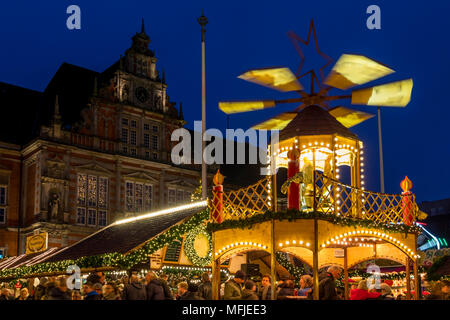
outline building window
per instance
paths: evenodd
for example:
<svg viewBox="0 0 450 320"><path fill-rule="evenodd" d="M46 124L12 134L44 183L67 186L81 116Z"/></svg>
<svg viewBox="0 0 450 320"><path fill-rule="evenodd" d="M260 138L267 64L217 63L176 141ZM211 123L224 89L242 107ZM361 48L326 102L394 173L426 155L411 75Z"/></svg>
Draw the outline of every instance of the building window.
<svg viewBox="0 0 450 320"><path fill-rule="evenodd" d="M107 225L107 212L103 210L99 210L98 213L98 225L103 227Z"/></svg>
<svg viewBox="0 0 450 320"><path fill-rule="evenodd" d="M2 258L6 257L6 248L2 248L4 247L0 248L0 259L4 259Z"/></svg>
<svg viewBox="0 0 450 320"><path fill-rule="evenodd" d="M157 153L153 153L153 160L157 160L158 158L158 154Z"/></svg>
<svg viewBox="0 0 450 320"><path fill-rule="evenodd" d="M126 128L122 128L121 142L122 141L124 143L128 143L128 129Z"/></svg>
<svg viewBox="0 0 450 320"><path fill-rule="evenodd" d="M157 133L158 131L158 126L152 126L152 129L154 133Z"/></svg>
<svg viewBox="0 0 450 320"><path fill-rule="evenodd" d="M150 148L150 135L148 133L144 133L144 147L149 148Z"/></svg>
<svg viewBox="0 0 450 320"><path fill-rule="evenodd" d="M122 148L123 152L124 153L126 153L124 154L128 153L128 147L127 146L123 146L123 150Z"/></svg>
<svg viewBox="0 0 450 320"><path fill-rule="evenodd" d="M133 145L137 145L136 132L137 131L131 131L130 134L130 144Z"/></svg>
<svg viewBox="0 0 450 320"><path fill-rule="evenodd" d="M136 156L137 154L137 150L134 148L132 148L131 151L131 155Z"/></svg>
<svg viewBox="0 0 450 320"><path fill-rule="evenodd" d="M108 178L100 176L79 173L77 177L77 202L78 204L76 220L77 224L93 226L104 226L107 222L108 196Z"/></svg>
<svg viewBox="0 0 450 320"><path fill-rule="evenodd" d="M171 205L183 204L191 201L191 193L187 191L181 189L169 188L168 191L168 203L171 207Z"/></svg>
<svg viewBox="0 0 450 320"><path fill-rule="evenodd" d="M147 131L149 130L149 124L148 123L144 123L144 130Z"/></svg>
<svg viewBox="0 0 450 320"><path fill-rule="evenodd" d="M6 205L7 203L7 187L5 186L0 186L0 205Z"/></svg>
<svg viewBox="0 0 450 320"><path fill-rule="evenodd" d="M0 187L0 224L4 224L6 221L7 202L7 186L3 185L1 186Z"/></svg>
<svg viewBox="0 0 450 320"><path fill-rule="evenodd" d="M141 212L148 211L152 209L153 194L153 186L150 184L141 183L137 182L127 181L126 184L126 212Z"/></svg>
<svg viewBox="0 0 450 320"><path fill-rule="evenodd" d="M84 208L79 208L81 207L77 208L77 218L76 223L84 225L86 222L86 209Z"/></svg>
<svg viewBox="0 0 450 320"><path fill-rule="evenodd" d="M145 156L148 160L150 157L150 152L146 151L145 154Z"/></svg>
<svg viewBox="0 0 450 320"><path fill-rule="evenodd" d="M97 210L95 209L88 209L88 213L87 224L90 226L96 226L96 220Z"/></svg>
<svg viewBox="0 0 450 320"><path fill-rule="evenodd" d="M154 135L152 137L152 147L154 150L158 150L158 136Z"/></svg>
<svg viewBox="0 0 450 320"><path fill-rule="evenodd" d="M136 128L137 126L137 121L135 120L131 120L131 126L132 128Z"/></svg>
<svg viewBox="0 0 450 320"><path fill-rule="evenodd" d="M122 118L122 125L127 126L128 126L128 119L124 118Z"/></svg>

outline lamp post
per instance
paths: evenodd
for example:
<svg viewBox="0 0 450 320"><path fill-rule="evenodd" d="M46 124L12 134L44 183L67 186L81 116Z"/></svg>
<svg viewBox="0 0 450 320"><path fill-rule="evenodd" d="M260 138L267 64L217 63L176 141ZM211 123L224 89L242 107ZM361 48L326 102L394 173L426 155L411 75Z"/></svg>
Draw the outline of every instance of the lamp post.
<svg viewBox="0 0 450 320"><path fill-rule="evenodd" d="M378 127L379 148L379 152L380 170L380 185L381 193L385 193L384 182L384 175L383 156L382 140L381 123L381 114L380 107L377 107Z"/></svg>
<svg viewBox="0 0 450 320"><path fill-rule="evenodd" d="M202 136L202 149L201 153L202 161L202 200L205 200L207 196L207 183L206 168L206 164L204 158L204 153L205 145L204 134L206 130L206 99L205 76L205 31L206 33L205 27L208 21L204 14L202 10L202 16L197 19L198 23L201 25L201 39L202 61Z"/></svg>

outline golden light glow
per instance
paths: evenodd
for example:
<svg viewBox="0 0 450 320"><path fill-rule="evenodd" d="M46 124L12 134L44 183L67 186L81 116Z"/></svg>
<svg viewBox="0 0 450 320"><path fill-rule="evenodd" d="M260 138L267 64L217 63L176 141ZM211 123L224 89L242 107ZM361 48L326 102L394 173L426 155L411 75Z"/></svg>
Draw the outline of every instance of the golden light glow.
<svg viewBox="0 0 450 320"><path fill-rule="evenodd" d="M259 130L281 130L285 128L296 116L299 113L293 112L287 112L280 114L270 119L260 123L253 126L252 129Z"/></svg>
<svg viewBox="0 0 450 320"><path fill-rule="evenodd" d="M347 128L350 128L367 120L375 116L375 115L356 110L355 110L340 106L332 109L329 112L332 116Z"/></svg>
<svg viewBox="0 0 450 320"><path fill-rule="evenodd" d="M394 71L386 66L367 57L360 55L342 54L325 81L327 85L344 90L359 85L367 83L376 79L378 79L394 72Z"/></svg>
<svg viewBox="0 0 450 320"><path fill-rule="evenodd" d="M271 100L265 100L263 101L250 101L228 102L219 102L219 109L228 114L234 113L245 112L264 109L274 107L275 105L275 101Z"/></svg>
<svg viewBox="0 0 450 320"><path fill-rule="evenodd" d="M274 89L284 92L295 91L302 90L303 88L293 73L287 68L264 68L260 69L251 70L239 76L238 78L251 82Z"/></svg>
<svg viewBox="0 0 450 320"><path fill-rule="evenodd" d="M358 90L352 92L352 104L379 106L404 107L409 103L411 97L411 93L413 85L412 79L404 80L386 84L364 89Z"/></svg>

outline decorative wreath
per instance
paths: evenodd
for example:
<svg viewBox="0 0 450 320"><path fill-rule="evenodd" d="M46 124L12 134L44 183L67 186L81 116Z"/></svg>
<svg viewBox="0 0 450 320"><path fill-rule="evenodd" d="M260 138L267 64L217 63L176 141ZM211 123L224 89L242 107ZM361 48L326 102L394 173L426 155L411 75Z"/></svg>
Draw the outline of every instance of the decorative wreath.
<svg viewBox="0 0 450 320"><path fill-rule="evenodd" d="M212 260L212 239L210 233L206 232L206 227L203 223L190 231L186 236L184 244L184 251L186 255L193 264L193 265L202 267L210 264ZM195 241L198 235L203 235L207 238L209 246L207 255L204 257L200 257L197 253L194 247Z"/></svg>

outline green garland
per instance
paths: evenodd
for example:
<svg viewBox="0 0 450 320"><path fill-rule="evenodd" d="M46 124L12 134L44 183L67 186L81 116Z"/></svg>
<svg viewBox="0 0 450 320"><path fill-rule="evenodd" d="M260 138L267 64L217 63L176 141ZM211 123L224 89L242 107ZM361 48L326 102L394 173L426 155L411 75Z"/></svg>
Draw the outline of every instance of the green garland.
<svg viewBox="0 0 450 320"><path fill-rule="evenodd" d="M125 255L117 252L79 258L75 260L66 260L54 262L50 262L10 269L0 271L0 280L13 279L28 277L42 273L61 272L65 272L70 265L76 265L82 269L89 268L96 268L112 266L121 269L129 269L134 266L147 260L148 256L189 232L209 218L209 210L207 209L194 216L184 223L172 227L167 231L144 244L145 245L129 254Z"/></svg>
<svg viewBox="0 0 450 320"><path fill-rule="evenodd" d="M200 225L192 229L186 236L184 244L184 251L186 255L193 264L193 265L203 267L211 264L212 258L212 239L211 234L206 231L206 227L204 224L200 224ZM200 257L197 253L194 247L194 244L196 237L201 234L207 238L209 246L208 251L206 257Z"/></svg>
<svg viewBox="0 0 450 320"><path fill-rule="evenodd" d="M289 222L301 219L312 219L317 218L337 225L346 226L357 227L374 228L388 232L417 233L417 234L421 232L421 228L417 226L410 226L403 224L387 224L364 219L338 217L334 215L320 212L306 212L291 209L279 212L267 211L263 214L258 214L248 218L242 218L235 220L226 220L221 223L208 223L207 228L208 232L213 232L226 229L240 228L241 229L251 229L253 225L272 220L272 219L281 221L284 220L288 220Z"/></svg>
<svg viewBox="0 0 450 320"><path fill-rule="evenodd" d="M428 281L436 281L445 279L448 275L447 276L443 276L435 273L437 270L439 268L446 263L449 258L450 260L450 256L448 255L444 255L436 260L428 270L427 269L426 277Z"/></svg>
<svg viewBox="0 0 450 320"><path fill-rule="evenodd" d="M282 266L295 278L296 282L300 281L300 277L305 274L306 274L304 267L298 267L293 264L287 257L285 253L281 252L276 252L276 259L278 263Z"/></svg>

